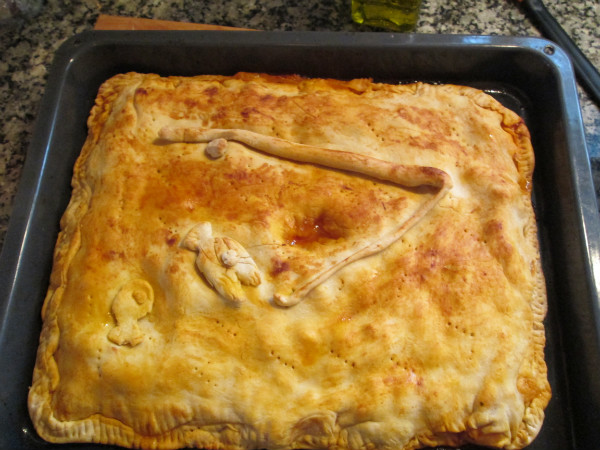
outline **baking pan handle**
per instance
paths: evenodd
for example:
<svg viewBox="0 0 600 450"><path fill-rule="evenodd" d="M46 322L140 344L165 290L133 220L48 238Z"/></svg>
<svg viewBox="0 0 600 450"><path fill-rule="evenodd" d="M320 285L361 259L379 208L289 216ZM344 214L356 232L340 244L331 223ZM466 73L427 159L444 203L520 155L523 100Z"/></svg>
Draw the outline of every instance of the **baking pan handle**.
<svg viewBox="0 0 600 450"><path fill-rule="evenodd" d="M600 75L592 63L587 58L546 8L541 0L523 0L522 3L535 21L545 36L553 41L566 51L570 58L580 82L597 104L600 105Z"/></svg>

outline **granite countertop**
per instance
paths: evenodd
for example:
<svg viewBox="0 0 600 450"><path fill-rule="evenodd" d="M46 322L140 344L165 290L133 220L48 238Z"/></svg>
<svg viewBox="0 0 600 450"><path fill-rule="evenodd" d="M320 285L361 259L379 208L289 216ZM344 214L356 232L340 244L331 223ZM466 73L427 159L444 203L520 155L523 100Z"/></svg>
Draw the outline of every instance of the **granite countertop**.
<svg viewBox="0 0 600 450"><path fill-rule="evenodd" d="M94 0L0 0L0 46L3 50L0 65L0 112L3 119L0 125L0 246L4 239L22 169L48 73L55 51L67 39L77 33L92 29L99 14L119 15L250 28L262 30L332 31L378 31L353 24L350 17L350 0L305 0L301 2L282 0L201 0L193 2L181 0L109 0L101 2ZM540 36L540 32L527 17L524 10L516 0L464 0L453 2L438 0L424 0L416 33L429 33ZM546 6L596 67L600 67L600 3L581 0L545 0ZM600 193L600 109L580 87L579 91L588 149L597 193Z"/></svg>

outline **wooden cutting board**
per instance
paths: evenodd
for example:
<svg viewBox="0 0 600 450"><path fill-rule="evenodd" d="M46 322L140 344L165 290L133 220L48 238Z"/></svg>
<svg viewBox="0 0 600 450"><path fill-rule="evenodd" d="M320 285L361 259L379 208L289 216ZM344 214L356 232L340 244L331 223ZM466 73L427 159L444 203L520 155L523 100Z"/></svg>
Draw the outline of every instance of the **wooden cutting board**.
<svg viewBox="0 0 600 450"><path fill-rule="evenodd" d="M183 22L160 20L108 15L100 14L93 29L98 30L244 30L251 31L248 29L206 24L200 24Z"/></svg>

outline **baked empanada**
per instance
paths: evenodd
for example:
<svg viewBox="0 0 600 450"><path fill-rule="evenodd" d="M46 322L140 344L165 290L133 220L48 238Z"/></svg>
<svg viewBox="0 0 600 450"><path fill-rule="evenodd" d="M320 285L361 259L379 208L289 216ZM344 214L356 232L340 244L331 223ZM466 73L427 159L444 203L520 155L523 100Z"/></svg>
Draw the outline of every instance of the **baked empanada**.
<svg viewBox="0 0 600 450"><path fill-rule="evenodd" d="M529 134L522 119L483 92L469 87L424 84L390 85L362 79L347 81L242 73L235 76L164 77L129 72L104 82L88 121L89 135L74 169L72 198L62 219L49 290L43 306L43 326L28 407L38 434L51 442L96 442L143 448L274 449L285 448L402 449L470 443L507 448L525 447L539 432L550 393L544 360L546 297L530 191L534 161Z"/></svg>

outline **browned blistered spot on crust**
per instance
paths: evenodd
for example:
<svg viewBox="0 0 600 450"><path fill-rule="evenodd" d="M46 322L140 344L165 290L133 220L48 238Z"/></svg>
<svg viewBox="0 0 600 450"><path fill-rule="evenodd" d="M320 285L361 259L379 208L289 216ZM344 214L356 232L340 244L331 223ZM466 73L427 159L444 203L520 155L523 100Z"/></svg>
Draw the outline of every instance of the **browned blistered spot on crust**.
<svg viewBox="0 0 600 450"><path fill-rule="evenodd" d="M396 111L401 118L417 126L419 130L438 136L443 137L450 135L452 132L450 125L441 120L439 114L435 114L432 110L426 108L422 108L414 106L401 106Z"/></svg>
<svg viewBox="0 0 600 450"><path fill-rule="evenodd" d="M200 103L195 99L188 98L183 101L184 105L189 109L195 109L199 107Z"/></svg>
<svg viewBox="0 0 600 450"><path fill-rule="evenodd" d="M519 391L524 397L524 398L529 400L537 395L540 387L538 382L536 380L529 377L520 377L517 383L517 387Z"/></svg>
<svg viewBox="0 0 600 450"><path fill-rule="evenodd" d="M405 381L405 379L398 376L387 376L382 379L383 384L387 385L385 386L390 386L398 384L403 384Z"/></svg>
<svg viewBox="0 0 600 450"><path fill-rule="evenodd" d="M502 224L501 220L490 220L484 225L483 234L487 245L492 256L498 260L504 270L504 274L509 281L513 283L525 283L526 275L520 268L525 266L523 258L520 253L509 240Z"/></svg>
<svg viewBox="0 0 600 450"><path fill-rule="evenodd" d="M247 107L249 108L244 108L241 112L241 114L244 119L248 119L250 116L250 115L254 113L254 114L258 113L258 111L257 109L252 107Z"/></svg>
<svg viewBox="0 0 600 450"><path fill-rule="evenodd" d="M297 345L298 353L300 360L299 368L307 368L315 364L315 362L321 361L326 350L322 342L319 342L314 334L307 333L302 329L298 329L295 334L295 341Z"/></svg>
<svg viewBox="0 0 600 450"><path fill-rule="evenodd" d="M270 274L275 277L276 276L280 274L289 270L290 270L290 265L288 261L284 261L280 259L276 258L273 258L272 261Z"/></svg>
<svg viewBox="0 0 600 450"><path fill-rule="evenodd" d="M109 261L113 260L122 259L126 256L125 255L123 251L116 251L111 249L106 252L105 251L102 255L105 260L109 260Z"/></svg>
<svg viewBox="0 0 600 450"><path fill-rule="evenodd" d="M215 113L212 114L210 118L212 122L218 122L224 119L229 116L228 109L224 107L218 107Z"/></svg>
<svg viewBox="0 0 600 450"><path fill-rule="evenodd" d="M519 119L513 122L508 123L506 122L503 123L503 127L506 129L512 130L512 131L515 135L519 135L526 134L527 137L529 137L529 134L526 128L524 128L524 122L520 117Z"/></svg>
<svg viewBox="0 0 600 450"><path fill-rule="evenodd" d="M261 103L266 104L270 104L277 101L278 99L278 98L270 94L266 94L268 95L261 95L259 99ZM281 98L279 98L279 100L285 100L285 97Z"/></svg>
<svg viewBox="0 0 600 450"><path fill-rule="evenodd" d="M516 194L514 183L489 168L475 165L464 170L462 175L470 184L473 188L478 190L490 197L490 201L499 202L504 202L512 196ZM500 160L497 164L501 164Z"/></svg>
<svg viewBox="0 0 600 450"><path fill-rule="evenodd" d="M504 228L502 222L499 220L490 220L490 221L486 223L485 227L484 232L487 236L487 234L497 235L502 232L503 228Z"/></svg>
<svg viewBox="0 0 600 450"><path fill-rule="evenodd" d="M203 92L203 94L207 95L209 97L214 97L219 91L219 90L216 86L212 86L208 88L206 88Z"/></svg>
<svg viewBox="0 0 600 450"><path fill-rule="evenodd" d="M483 234L487 238L486 240L495 257L501 260L506 260L510 258L514 251L513 247L506 239L504 235L502 222L499 220L491 220L485 224Z"/></svg>
<svg viewBox="0 0 600 450"><path fill-rule="evenodd" d="M440 139L431 139L430 137L422 135L418 136L409 136L407 140L408 144L412 146L424 149L436 151L440 148Z"/></svg>

